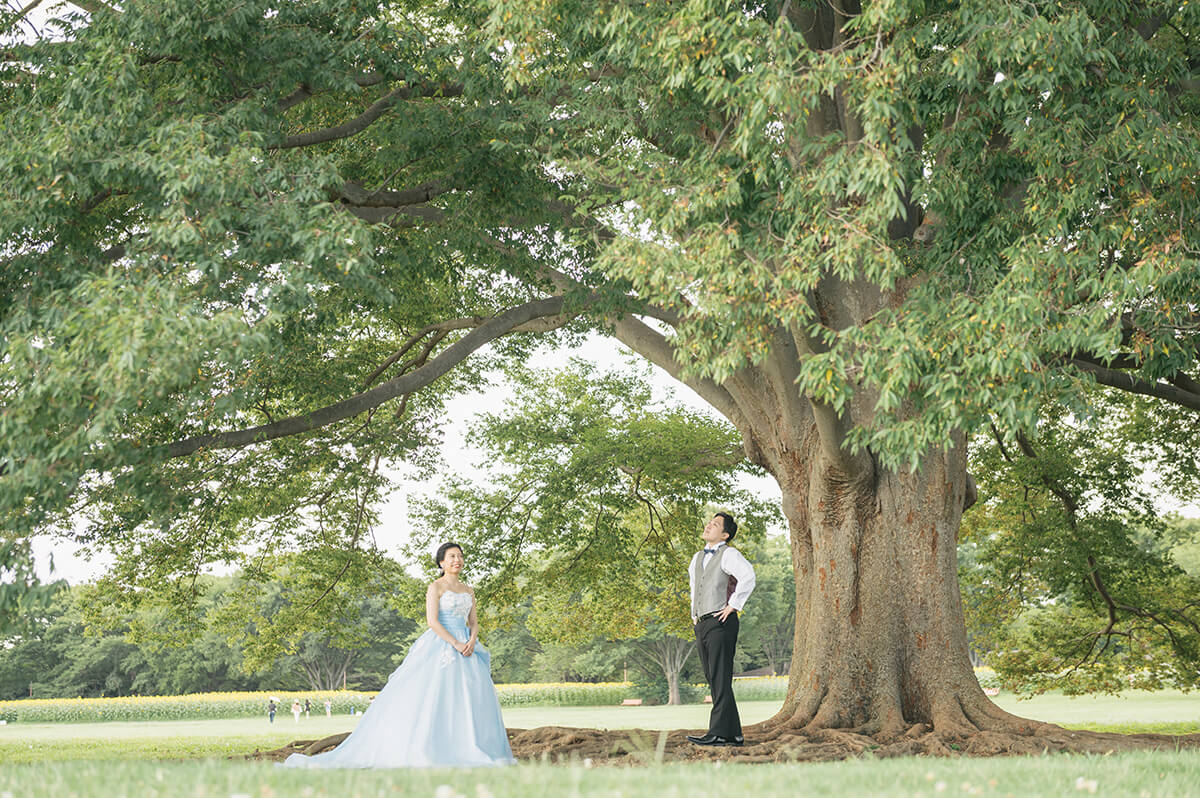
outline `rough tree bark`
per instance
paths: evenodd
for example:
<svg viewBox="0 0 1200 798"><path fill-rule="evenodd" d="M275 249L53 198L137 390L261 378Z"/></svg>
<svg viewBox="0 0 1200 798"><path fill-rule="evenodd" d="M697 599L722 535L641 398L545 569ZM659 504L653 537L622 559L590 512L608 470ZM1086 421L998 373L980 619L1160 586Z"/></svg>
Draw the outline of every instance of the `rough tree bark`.
<svg viewBox="0 0 1200 798"><path fill-rule="evenodd" d="M985 730L1025 731L1032 727L998 708L983 694L970 663L957 575L956 541L966 492L965 447L961 439L944 451L927 453L914 473L874 470L850 478L828 462L808 444L779 476L791 535L791 549L796 578L797 619L788 695L782 710L767 727L850 729L891 739L920 724L954 736Z"/></svg>

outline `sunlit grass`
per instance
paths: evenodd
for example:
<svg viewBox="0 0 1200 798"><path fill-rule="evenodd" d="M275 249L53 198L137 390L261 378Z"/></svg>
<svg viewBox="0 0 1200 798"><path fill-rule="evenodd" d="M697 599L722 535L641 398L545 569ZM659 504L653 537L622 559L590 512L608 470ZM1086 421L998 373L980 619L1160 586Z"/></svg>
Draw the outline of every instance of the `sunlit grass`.
<svg viewBox="0 0 1200 798"><path fill-rule="evenodd" d="M0 768L0 794L24 795L129 796L335 796L343 798L389 795L414 795L435 798L493 798L541 796L662 796L709 795L786 796L963 795L1070 796L1075 795L1200 796L1200 758L1192 753L1135 753L1107 756L1054 756L1011 759L938 759L854 760L827 763L750 765L698 763L629 768L540 763L486 770L290 771L264 764L210 760L195 762L49 762Z"/></svg>
<svg viewBox="0 0 1200 798"><path fill-rule="evenodd" d="M16 724L0 727L0 795L157 796L337 796L420 795L435 798L479 798L534 795L677 796L700 792L762 796L805 795L974 795L1062 796L1067 795L1200 796L1200 756L1195 753L1135 753L1098 757L1058 756L1025 758L858 760L790 765L682 763L630 768L538 763L497 770L440 770L292 772L268 764L228 759L254 750L274 748L298 738L314 738L351 728L357 718L319 715L295 723L290 715L280 716L272 726L265 718L126 723ZM1023 703L1001 695L998 703L1019 714L1073 726L1125 732L1200 733L1200 696L1170 693L1075 699L1047 695ZM505 709L505 719L510 728L555 725L624 728L700 728L706 723L708 705L674 707L554 707ZM778 701L742 702L741 711L746 724L765 719L779 709Z"/></svg>

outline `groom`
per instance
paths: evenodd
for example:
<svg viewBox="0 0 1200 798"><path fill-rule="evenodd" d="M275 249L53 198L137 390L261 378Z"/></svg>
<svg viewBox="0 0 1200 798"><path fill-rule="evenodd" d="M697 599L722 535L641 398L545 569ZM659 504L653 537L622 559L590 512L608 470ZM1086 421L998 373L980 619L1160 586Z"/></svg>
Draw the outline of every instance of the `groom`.
<svg viewBox="0 0 1200 798"><path fill-rule="evenodd" d="M691 612L699 655L710 689L713 703L708 733L699 737L689 735L687 739L698 745L725 746L742 746L744 739L732 689L733 661L739 627L738 612L743 608L755 585L754 569L740 552L728 545L737 534L737 524L729 514L717 512L700 533L707 547L693 557L689 570L691 594Z"/></svg>

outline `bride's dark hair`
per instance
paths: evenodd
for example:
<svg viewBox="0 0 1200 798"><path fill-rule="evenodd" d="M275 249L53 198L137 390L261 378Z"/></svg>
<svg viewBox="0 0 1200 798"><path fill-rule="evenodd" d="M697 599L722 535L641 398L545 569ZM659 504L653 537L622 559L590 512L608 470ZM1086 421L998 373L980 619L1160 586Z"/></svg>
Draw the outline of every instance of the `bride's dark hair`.
<svg viewBox="0 0 1200 798"><path fill-rule="evenodd" d="M435 557L435 564L439 566L439 576L445 575L444 569L441 568L441 564L445 558L446 554L450 549L455 548L463 553L462 547L458 544L454 542L445 542L437 550Z"/></svg>

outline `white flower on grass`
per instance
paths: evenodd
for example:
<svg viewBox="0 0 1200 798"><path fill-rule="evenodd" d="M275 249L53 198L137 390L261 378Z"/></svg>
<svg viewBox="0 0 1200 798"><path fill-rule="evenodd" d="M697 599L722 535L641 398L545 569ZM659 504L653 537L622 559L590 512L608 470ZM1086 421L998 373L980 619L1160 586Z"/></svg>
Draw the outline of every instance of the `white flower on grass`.
<svg viewBox="0 0 1200 798"><path fill-rule="evenodd" d="M934 786L934 790L939 793L944 792L947 788L947 784L943 781L937 781Z"/></svg>
<svg viewBox="0 0 1200 798"><path fill-rule="evenodd" d="M476 785L476 798L494 798L493 794L486 784L478 783Z"/></svg>
<svg viewBox="0 0 1200 798"><path fill-rule="evenodd" d="M466 797L459 793L451 786L446 784L442 784L437 786L434 793L435 798L464 798Z"/></svg>
<svg viewBox="0 0 1200 798"><path fill-rule="evenodd" d="M584 768L592 768L594 764L592 758L584 758L582 763Z"/></svg>
<svg viewBox="0 0 1200 798"><path fill-rule="evenodd" d="M1085 790L1091 794L1096 794L1098 786L1098 781L1093 779L1088 779L1081 776L1076 779L1075 784L1075 790Z"/></svg>

